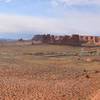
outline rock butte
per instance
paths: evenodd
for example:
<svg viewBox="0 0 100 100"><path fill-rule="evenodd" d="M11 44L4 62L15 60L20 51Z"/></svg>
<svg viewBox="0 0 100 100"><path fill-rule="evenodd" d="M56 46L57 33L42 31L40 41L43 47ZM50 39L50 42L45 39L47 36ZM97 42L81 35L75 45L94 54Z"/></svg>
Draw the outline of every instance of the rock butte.
<svg viewBox="0 0 100 100"><path fill-rule="evenodd" d="M76 34L71 35L59 36L47 34L48 35L43 34L45 35L35 35L32 40L35 41L41 41L42 43L55 44L69 45L80 46L83 44L91 44L95 46L100 46L100 37L98 36L84 36Z"/></svg>

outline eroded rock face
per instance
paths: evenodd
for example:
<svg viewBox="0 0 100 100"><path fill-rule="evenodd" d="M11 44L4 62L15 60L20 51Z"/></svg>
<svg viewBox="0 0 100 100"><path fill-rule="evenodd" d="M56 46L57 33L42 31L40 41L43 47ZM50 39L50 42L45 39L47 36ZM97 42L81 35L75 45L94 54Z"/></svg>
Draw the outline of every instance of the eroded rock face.
<svg viewBox="0 0 100 100"><path fill-rule="evenodd" d="M75 35L69 36L68 35L62 36L57 36L51 35L47 34L49 35L44 35L43 38L43 43L57 44L61 44L64 45L62 44L71 45L76 45L76 46L80 45L80 41L81 42L79 38L79 35Z"/></svg>
<svg viewBox="0 0 100 100"><path fill-rule="evenodd" d="M73 45L78 46L82 44L83 43L87 43L95 45L100 46L100 37L94 36L81 36L77 34L73 34L72 36L68 35L62 36L58 36L47 34L48 35L43 34L45 35L38 35L34 36L34 40L40 40L44 43L55 44L60 44L64 45L62 44Z"/></svg>

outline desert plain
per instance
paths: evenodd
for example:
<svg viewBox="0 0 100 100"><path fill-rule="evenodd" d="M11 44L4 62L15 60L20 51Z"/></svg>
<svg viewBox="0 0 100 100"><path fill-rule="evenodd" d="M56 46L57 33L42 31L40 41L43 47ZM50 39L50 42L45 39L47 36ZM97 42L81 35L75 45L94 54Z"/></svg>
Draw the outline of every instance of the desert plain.
<svg viewBox="0 0 100 100"><path fill-rule="evenodd" d="M0 43L0 100L100 100L100 95L99 97L100 91L100 60L99 56L95 55L81 55L81 51L83 47L75 47L64 45L52 45L46 44L32 45L31 42L2 42L4 43ZM93 47L93 48L98 50L99 51L100 51L100 47Z"/></svg>

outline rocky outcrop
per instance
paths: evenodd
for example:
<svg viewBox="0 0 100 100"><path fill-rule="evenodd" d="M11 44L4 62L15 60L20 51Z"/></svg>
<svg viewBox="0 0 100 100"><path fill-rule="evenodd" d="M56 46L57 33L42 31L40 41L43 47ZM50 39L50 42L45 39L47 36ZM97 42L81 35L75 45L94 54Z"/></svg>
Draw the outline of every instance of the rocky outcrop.
<svg viewBox="0 0 100 100"><path fill-rule="evenodd" d="M100 37L94 36L84 36L76 34L70 35L72 36L68 35L62 36L58 36L47 34L48 35L43 34L45 35L37 35L33 37L35 38L31 39L37 41L42 41L42 43L51 44L55 44L66 45L81 46L83 44L90 44L88 45L92 44L98 46L100 46Z"/></svg>

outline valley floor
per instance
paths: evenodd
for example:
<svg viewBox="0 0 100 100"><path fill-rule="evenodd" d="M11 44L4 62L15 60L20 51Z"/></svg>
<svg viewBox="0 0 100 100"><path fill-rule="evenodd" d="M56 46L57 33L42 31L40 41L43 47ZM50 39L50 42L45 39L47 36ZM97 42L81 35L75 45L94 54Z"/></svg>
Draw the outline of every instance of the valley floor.
<svg viewBox="0 0 100 100"><path fill-rule="evenodd" d="M81 47L60 46L58 45L31 45L31 43L23 43L17 42L15 43L6 43L0 44L0 100L100 100L99 95L98 97L98 92L100 89L100 62L98 61L92 61L88 62L82 59L85 57L80 57L76 55L68 55L66 54L73 53L79 53L81 49Z"/></svg>

